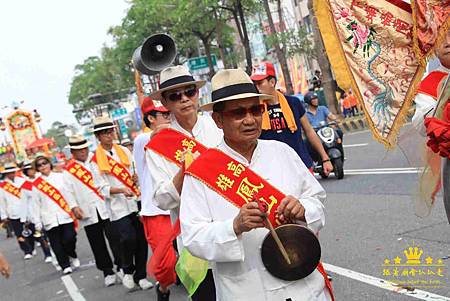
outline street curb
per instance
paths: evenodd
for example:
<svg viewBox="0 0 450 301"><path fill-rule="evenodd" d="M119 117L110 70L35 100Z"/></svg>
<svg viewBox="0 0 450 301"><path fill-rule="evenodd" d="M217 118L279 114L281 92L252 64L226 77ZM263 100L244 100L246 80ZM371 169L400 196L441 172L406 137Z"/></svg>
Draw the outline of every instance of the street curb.
<svg viewBox="0 0 450 301"><path fill-rule="evenodd" d="M344 119L339 122L339 126L342 130L345 133L359 131L366 129L368 126L365 116L361 115L362 116L358 116Z"/></svg>

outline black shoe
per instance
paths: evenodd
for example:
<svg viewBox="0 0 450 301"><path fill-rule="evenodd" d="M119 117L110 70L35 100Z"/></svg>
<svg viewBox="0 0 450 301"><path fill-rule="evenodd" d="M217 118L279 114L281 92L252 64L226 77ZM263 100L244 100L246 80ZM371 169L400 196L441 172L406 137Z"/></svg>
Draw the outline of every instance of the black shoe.
<svg viewBox="0 0 450 301"><path fill-rule="evenodd" d="M169 301L170 291L168 291L165 293L161 292L159 288L160 288L159 282L156 286L157 296L157 301Z"/></svg>

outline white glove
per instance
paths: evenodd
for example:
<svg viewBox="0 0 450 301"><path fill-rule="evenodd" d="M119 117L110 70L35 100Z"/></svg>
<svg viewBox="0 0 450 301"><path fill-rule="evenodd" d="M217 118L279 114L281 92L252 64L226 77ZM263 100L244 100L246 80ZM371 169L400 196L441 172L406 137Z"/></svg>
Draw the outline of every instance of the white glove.
<svg viewBox="0 0 450 301"><path fill-rule="evenodd" d="M36 223L35 226L35 230L38 231L42 231L42 223Z"/></svg>

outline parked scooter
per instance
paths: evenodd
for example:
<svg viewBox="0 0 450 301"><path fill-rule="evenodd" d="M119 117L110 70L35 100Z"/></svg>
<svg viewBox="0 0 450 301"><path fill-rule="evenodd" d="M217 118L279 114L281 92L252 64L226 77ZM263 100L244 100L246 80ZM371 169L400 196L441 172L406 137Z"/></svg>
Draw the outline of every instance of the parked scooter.
<svg viewBox="0 0 450 301"><path fill-rule="evenodd" d="M333 171L337 179L342 179L344 176L344 170L343 166L344 162L344 155L343 151L342 140L339 136L336 130L332 126L338 124L335 122L329 122L321 121L320 126L314 128L318 136L322 143L324 149L327 153L333 166ZM326 178L329 176L324 173L323 168L323 164L322 160L318 154L310 154L314 161L314 172L319 173L322 178Z"/></svg>

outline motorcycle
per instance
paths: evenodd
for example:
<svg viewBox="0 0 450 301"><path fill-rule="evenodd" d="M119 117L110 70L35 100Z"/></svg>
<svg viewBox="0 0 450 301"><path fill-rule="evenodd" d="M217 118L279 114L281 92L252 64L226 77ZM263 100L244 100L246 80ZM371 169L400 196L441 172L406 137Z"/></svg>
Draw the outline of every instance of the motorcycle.
<svg viewBox="0 0 450 301"><path fill-rule="evenodd" d="M344 156L343 151L342 140L339 136L336 129L331 126L338 124L335 122L328 122L322 121L319 127L313 127L322 143L323 147L325 151L328 155L333 166L333 171L337 179L342 179L344 176L344 170L343 166L344 162ZM313 159L314 163L313 171L319 173L322 178L326 178L329 176L324 173L323 168L323 164L322 160L318 154L310 154Z"/></svg>

